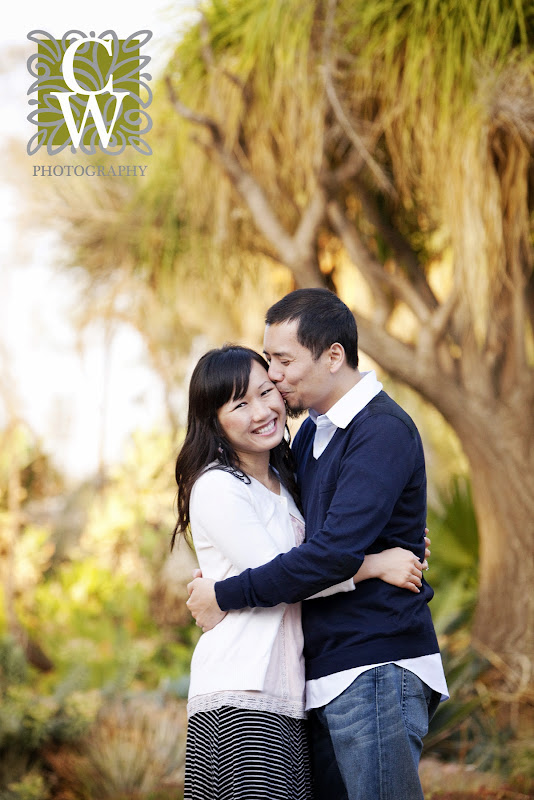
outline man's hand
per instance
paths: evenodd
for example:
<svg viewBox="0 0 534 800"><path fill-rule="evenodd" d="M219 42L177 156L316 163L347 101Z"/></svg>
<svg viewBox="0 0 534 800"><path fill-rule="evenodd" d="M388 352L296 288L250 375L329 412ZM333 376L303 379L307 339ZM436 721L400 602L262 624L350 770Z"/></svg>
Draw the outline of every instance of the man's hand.
<svg viewBox="0 0 534 800"><path fill-rule="evenodd" d="M186 604L195 620L197 625L205 632L215 627L225 616L226 612L221 611L217 603L214 588L214 579L196 577L186 586L189 594L189 599Z"/></svg>

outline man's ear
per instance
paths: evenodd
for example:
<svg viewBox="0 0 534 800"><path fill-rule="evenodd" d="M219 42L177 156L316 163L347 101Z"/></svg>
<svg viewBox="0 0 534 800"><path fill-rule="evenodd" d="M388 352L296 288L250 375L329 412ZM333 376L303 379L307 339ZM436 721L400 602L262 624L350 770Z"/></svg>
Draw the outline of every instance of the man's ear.
<svg viewBox="0 0 534 800"><path fill-rule="evenodd" d="M333 374L337 372L342 366L345 362L345 351L342 345L336 342L337 343L332 344L329 350L329 362L330 372Z"/></svg>

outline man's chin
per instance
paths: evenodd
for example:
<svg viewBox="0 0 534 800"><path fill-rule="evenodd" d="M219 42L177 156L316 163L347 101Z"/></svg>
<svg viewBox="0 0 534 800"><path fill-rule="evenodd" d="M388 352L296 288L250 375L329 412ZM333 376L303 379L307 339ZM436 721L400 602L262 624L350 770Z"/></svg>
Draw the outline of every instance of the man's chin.
<svg viewBox="0 0 534 800"><path fill-rule="evenodd" d="M286 412L288 417L292 419L296 419L303 415L308 409L300 407L293 407L289 406L286 401Z"/></svg>

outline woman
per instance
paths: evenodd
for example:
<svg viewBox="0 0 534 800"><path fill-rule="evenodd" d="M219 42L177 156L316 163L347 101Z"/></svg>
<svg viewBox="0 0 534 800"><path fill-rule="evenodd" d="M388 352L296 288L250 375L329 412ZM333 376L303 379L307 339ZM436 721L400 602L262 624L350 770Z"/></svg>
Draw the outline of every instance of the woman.
<svg viewBox="0 0 534 800"><path fill-rule="evenodd" d="M285 436L286 416L283 399L267 374L268 364L255 352L244 347L228 346L206 353L197 364L190 383L187 435L176 464L178 491L178 520L173 537L190 531L203 574L218 581L264 563L304 540L304 529L290 448ZM300 604L230 611L219 625L201 637L193 655L189 696L185 788L185 800L308 800L312 797L305 726L303 641L300 620ZM374 576L404 587L406 569L413 570L410 587L415 592L422 581L411 552L397 549L367 557L356 576L316 596L354 590L354 583Z"/></svg>

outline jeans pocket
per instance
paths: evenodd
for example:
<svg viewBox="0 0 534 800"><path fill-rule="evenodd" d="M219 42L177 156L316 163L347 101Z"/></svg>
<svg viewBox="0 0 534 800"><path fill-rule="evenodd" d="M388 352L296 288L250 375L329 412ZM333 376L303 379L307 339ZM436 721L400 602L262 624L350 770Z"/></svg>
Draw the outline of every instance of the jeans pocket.
<svg viewBox="0 0 534 800"><path fill-rule="evenodd" d="M402 704L404 720L406 727L422 738L427 734L429 722L429 703L432 691L420 678L409 670L403 669L403 695Z"/></svg>

